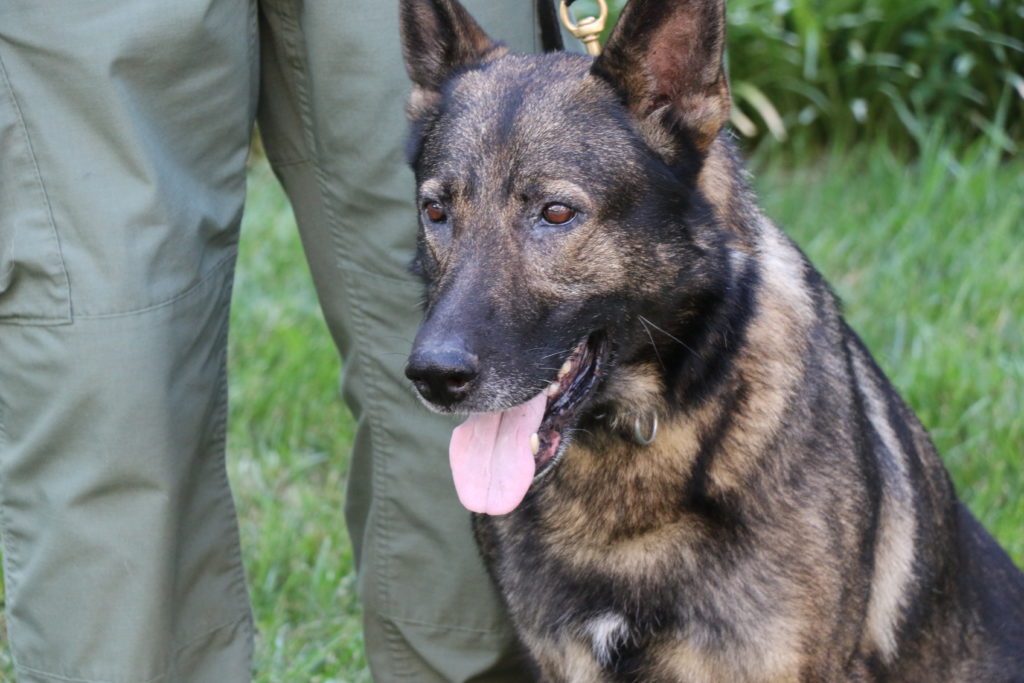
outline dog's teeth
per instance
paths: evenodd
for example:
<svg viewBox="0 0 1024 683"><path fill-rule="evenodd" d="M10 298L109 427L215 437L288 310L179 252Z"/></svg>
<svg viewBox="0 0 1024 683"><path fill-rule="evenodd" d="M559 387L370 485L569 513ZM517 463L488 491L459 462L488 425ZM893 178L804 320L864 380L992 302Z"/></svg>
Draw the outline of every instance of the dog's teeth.
<svg viewBox="0 0 1024 683"><path fill-rule="evenodd" d="M540 441L538 433L532 433L530 439L530 445L532 454L535 456L539 453L540 449Z"/></svg>
<svg viewBox="0 0 1024 683"><path fill-rule="evenodd" d="M549 385L546 392L547 396L552 397L556 395L560 392L561 388L560 383L556 382Z"/></svg>
<svg viewBox="0 0 1024 683"><path fill-rule="evenodd" d="M570 359L565 361L565 362L558 372L558 379L561 379L567 375L572 369L573 364L571 359Z"/></svg>

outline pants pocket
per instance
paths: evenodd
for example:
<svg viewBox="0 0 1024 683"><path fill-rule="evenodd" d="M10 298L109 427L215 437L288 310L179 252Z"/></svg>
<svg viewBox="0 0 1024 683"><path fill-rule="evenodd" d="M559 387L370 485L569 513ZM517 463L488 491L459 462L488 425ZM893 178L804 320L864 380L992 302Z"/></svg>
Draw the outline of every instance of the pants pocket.
<svg viewBox="0 0 1024 683"><path fill-rule="evenodd" d="M65 324L71 321L69 282L62 258L59 241L49 209L45 191L33 154L31 143L1 57L0 58L0 151L0 237L0 322L16 322L26 324Z"/></svg>

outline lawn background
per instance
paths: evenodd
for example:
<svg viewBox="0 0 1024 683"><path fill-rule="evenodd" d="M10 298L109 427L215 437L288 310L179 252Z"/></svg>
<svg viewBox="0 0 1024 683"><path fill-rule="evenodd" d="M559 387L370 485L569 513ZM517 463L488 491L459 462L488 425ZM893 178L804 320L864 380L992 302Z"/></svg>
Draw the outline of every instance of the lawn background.
<svg viewBox="0 0 1024 683"><path fill-rule="evenodd" d="M730 3L730 57L739 108L753 128L744 139L764 208L798 241L844 299L849 319L931 432L963 498L1020 564L1024 562L1024 161L1020 156L1023 94L1020 41L1024 19L1019 5L983 0L965 3L744 0ZM320 315L287 202L259 154L253 160L241 243L230 340L231 389L228 464L239 506L245 556L258 628L256 679L262 682L367 681L351 555L341 513L352 422L338 397L339 362ZM1 650L0 680L13 680L6 650Z"/></svg>

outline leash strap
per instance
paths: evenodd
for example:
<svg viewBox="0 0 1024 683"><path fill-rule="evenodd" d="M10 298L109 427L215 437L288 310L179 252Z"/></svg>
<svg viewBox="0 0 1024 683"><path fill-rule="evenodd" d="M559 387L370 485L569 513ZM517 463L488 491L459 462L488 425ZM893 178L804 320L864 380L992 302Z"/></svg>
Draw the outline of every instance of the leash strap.
<svg viewBox="0 0 1024 683"><path fill-rule="evenodd" d="M560 28L557 11L555 5L560 0L536 0L541 39L541 45L544 52L564 51L564 45ZM572 0L568 0L570 5Z"/></svg>
<svg viewBox="0 0 1024 683"><path fill-rule="evenodd" d="M607 0L597 0L600 12L598 17L585 17L578 21L574 20L569 9L574 0L536 0L537 13L541 36L541 44L544 52L563 51L564 47L559 21L575 37L581 41L588 54L595 56L601 53L600 37L604 30L609 16ZM558 3L557 11L554 3Z"/></svg>

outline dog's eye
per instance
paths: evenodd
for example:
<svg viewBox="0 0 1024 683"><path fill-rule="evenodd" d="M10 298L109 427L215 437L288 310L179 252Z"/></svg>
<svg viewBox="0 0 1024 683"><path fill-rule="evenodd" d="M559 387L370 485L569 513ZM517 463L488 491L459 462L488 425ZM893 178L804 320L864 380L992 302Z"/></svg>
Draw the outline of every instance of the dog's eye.
<svg viewBox="0 0 1024 683"><path fill-rule="evenodd" d="M548 224L557 226L566 224L572 220L578 214L575 210L561 203L552 203L545 206L541 213L542 219Z"/></svg>
<svg viewBox="0 0 1024 683"><path fill-rule="evenodd" d="M444 222L447 218L445 206L441 202L431 200L424 203L423 209L427 217L431 222L438 223Z"/></svg>

